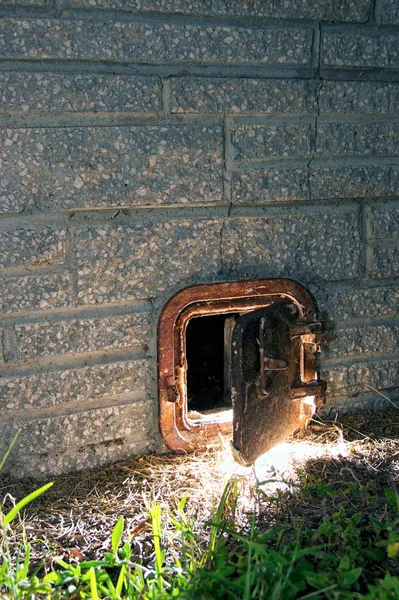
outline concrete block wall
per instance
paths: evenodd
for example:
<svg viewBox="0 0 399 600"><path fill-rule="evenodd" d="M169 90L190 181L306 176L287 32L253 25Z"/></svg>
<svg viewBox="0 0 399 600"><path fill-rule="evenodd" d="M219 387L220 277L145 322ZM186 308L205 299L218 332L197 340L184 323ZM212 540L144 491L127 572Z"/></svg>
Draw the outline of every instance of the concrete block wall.
<svg viewBox="0 0 399 600"><path fill-rule="evenodd" d="M162 305L178 290L190 284L251 278L290 277L308 286L328 320L331 341L323 356L323 376L329 380L328 413L384 404L376 388L395 401L399 397L398 324L399 42L399 10L394 0L0 0L0 403L1 415L0 454L21 426L22 432L7 467L15 474L42 476L97 466L143 452L163 450L157 427L156 324Z"/></svg>

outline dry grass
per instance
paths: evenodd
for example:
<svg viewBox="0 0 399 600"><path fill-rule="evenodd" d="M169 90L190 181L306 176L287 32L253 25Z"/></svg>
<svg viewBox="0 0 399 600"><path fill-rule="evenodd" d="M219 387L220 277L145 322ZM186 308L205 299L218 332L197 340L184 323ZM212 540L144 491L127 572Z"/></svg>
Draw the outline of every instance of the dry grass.
<svg viewBox="0 0 399 600"><path fill-rule="evenodd" d="M340 421L313 421L310 427L258 460L254 468L246 469L234 464L227 447L201 455L181 456L141 456L95 472L86 472L56 478L53 488L29 507L24 517L25 531L33 545L32 560L38 564L51 561L55 556L79 560L100 557L110 546L110 533L119 516L124 515L127 532L133 535L136 553L145 563L152 551L146 506L156 501L173 513L184 494L188 496L187 510L195 519L195 532L205 534L214 507L221 495L226 479L234 475L238 480L241 490L235 517L240 526L246 527L254 509L254 492L257 483L256 507L258 524L265 527L277 524L293 525L299 516L311 527L343 505L349 513L364 511L380 516L385 488L393 488L398 478L399 442L399 409L393 408L383 412L366 412L348 416ZM6 506L24 496L38 485L32 481L12 481L3 477L0 481L0 497L5 497ZM14 535L15 549L20 539L21 530L16 525Z"/></svg>

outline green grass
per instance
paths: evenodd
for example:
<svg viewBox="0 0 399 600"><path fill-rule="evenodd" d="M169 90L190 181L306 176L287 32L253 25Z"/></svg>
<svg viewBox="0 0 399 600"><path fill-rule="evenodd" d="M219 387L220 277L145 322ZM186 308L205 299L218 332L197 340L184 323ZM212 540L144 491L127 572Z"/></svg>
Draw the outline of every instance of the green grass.
<svg viewBox="0 0 399 600"><path fill-rule="evenodd" d="M193 599L268 599L272 600L339 599L386 600L399 597L399 579L393 574L399 555L399 503L397 495L389 489L386 493L387 509L384 518L380 519L360 513L346 516L344 508L323 519L317 529L309 530L299 517L295 527L280 526L263 530L256 526L256 510L247 531L240 531L235 524L234 515L239 492L236 481L232 478L226 486L209 524L207 537L195 535L195 519L185 514L185 498L168 514L163 513L160 504L154 503L147 508L152 535L152 559L144 565L135 557L133 539L125 534L123 516L118 519L112 531L110 551L104 553L102 559L71 563L55 558L52 568L46 572L43 566L34 568L30 562L30 544L23 539L19 552L11 556L8 545L13 523L27 503L32 501L49 486L44 486L20 502L8 514L1 513L0 568L0 598L86 599L157 599L170 598ZM322 493L322 483L316 480L314 493L319 497ZM262 492L260 483L254 496L254 509ZM307 481L303 497L312 493ZM166 537L171 552L166 553L163 547ZM329 497L330 491L327 487L325 498Z"/></svg>
<svg viewBox="0 0 399 600"><path fill-rule="evenodd" d="M335 481L335 485L319 474L313 476L308 463L307 469L297 471L298 478L293 491L278 490L274 496L268 492L267 481L256 482L249 521L240 528L236 517L240 491L238 481L233 477L228 481L205 529L198 530L195 513L186 510L186 496L175 506L164 507L156 501L147 506L151 545L143 559L138 557L134 534L129 534L123 516L117 518L110 535L109 550L94 560L85 560L82 554L69 562L53 555L44 557L40 564L31 559L32 544L24 527L26 511L30 509L29 505L50 488L51 482L30 493L6 511L3 503L0 507L0 599L7 599L83 599L130 599L151 600L169 598L200 600L211 599L266 600L386 600L399 597L399 498L395 491L387 489L384 497L376 498L372 480L366 473L362 484L349 466L340 466L340 475L347 471L356 482ZM265 504L292 499L294 492L300 506L316 505L316 520L305 511L276 526L262 525L261 514L257 514ZM21 540L16 551L15 539Z"/></svg>

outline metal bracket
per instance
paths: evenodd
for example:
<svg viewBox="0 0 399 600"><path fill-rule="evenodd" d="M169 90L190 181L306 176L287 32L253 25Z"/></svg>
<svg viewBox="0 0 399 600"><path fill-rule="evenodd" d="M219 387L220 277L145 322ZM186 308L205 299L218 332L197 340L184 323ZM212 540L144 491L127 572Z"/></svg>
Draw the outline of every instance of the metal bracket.
<svg viewBox="0 0 399 600"><path fill-rule="evenodd" d="M301 399L310 396L315 396L315 406L319 406L325 404L326 386L326 382L313 380L313 381L304 382L291 388L291 399L294 400Z"/></svg>

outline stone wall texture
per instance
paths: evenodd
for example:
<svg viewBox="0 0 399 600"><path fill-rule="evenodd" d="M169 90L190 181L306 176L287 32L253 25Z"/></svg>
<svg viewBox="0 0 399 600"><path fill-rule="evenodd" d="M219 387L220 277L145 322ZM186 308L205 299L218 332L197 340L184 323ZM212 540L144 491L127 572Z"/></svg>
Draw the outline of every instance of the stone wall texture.
<svg viewBox="0 0 399 600"><path fill-rule="evenodd" d="M20 476L42 476L98 466L139 453L164 450L157 423L156 339L158 315L165 302L177 291L191 284L252 278L289 277L309 288L328 325L329 342L321 358L322 376L330 382L325 414L385 405L383 396L399 401L399 8L395 0L0 0L0 380L0 458L19 428L23 429L7 466Z"/></svg>

